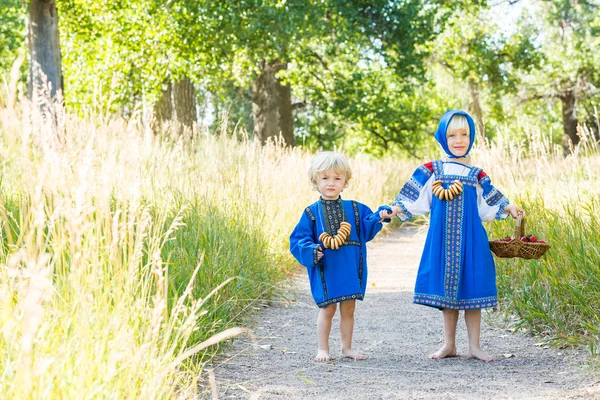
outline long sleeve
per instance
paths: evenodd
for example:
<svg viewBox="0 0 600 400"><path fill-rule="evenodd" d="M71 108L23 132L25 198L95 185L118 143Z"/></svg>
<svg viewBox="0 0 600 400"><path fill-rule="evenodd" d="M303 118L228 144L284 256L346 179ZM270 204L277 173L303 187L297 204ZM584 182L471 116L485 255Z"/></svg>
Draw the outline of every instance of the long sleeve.
<svg viewBox="0 0 600 400"><path fill-rule="evenodd" d="M306 267L316 267L319 263L318 256L319 245L317 241L314 222L309 217L305 211L300 220L294 229L290 236L290 250L292 254L300 264Z"/></svg>
<svg viewBox="0 0 600 400"><path fill-rule="evenodd" d="M479 215L482 221L486 222L505 219L509 214L503 210L508 203L509 205L509 200L497 189L492 185L491 180L484 172L481 172L478 177L479 181L479 185L477 187L477 202Z"/></svg>
<svg viewBox="0 0 600 400"><path fill-rule="evenodd" d="M366 242L371 241L381 230L383 226L379 212L385 209L390 210L390 208L386 206L380 206L376 212L372 212L372 211L368 206L359 203L359 213L361 216L362 222L361 226L362 235L361 239Z"/></svg>
<svg viewBox="0 0 600 400"><path fill-rule="evenodd" d="M413 216L426 214L431 210L432 198L432 192L431 188L434 178L430 163L419 166L415 171L409 180L400 191L392 204L402 209L402 213L397 215L402 222L412 219Z"/></svg>

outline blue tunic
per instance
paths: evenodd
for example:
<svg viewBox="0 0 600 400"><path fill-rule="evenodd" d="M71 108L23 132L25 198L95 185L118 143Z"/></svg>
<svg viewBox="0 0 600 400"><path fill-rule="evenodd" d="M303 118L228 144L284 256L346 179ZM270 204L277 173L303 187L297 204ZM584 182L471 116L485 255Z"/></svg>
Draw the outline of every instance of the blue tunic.
<svg viewBox="0 0 600 400"><path fill-rule="evenodd" d="M416 201L427 181L440 179L445 189L456 179L463 183L463 192L456 196L451 200L441 200L436 196L430 196L430 224L415 284L414 303L421 304L441 309L475 309L495 307L497 303L496 279L494 262L489 246L488 237L478 210L478 198L481 194L487 206L497 206L496 219L502 219L504 207L509 202L499 191L492 186L489 177L478 168L471 168L467 175L444 175L444 162L437 160L428 165L420 166L397 196L394 204L403 209L403 221L412 217L407 205ZM427 185L427 190L431 191L431 187ZM480 194L476 191L479 186Z"/></svg>
<svg viewBox="0 0 600 400"><path fill-rule="evenodd" d="M294 257L307 269L312 295L318 307L324 307L331 304L354 299L363 300L365 294L367 278L366 243L374 238L377 233L382 229L382 224L378 213L383 207L374 213L364 204L339 198L338 200L327 200L321 199L305 209L300 220L290 236L290 250ZM323 245L318 239L323 232L327 232L332 236L336 234L342 221L347 221L352 225L351 232L346 241L338 250L324 249ZM319 248L323 248L323 257L318 261L317 252Z"/></svg>

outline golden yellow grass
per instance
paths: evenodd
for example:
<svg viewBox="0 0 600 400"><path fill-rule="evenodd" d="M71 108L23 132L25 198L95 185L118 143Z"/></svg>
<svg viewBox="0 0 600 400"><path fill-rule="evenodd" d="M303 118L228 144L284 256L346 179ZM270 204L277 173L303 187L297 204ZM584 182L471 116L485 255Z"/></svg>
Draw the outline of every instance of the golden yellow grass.
<svg viewBox="0 0 600 400"><path fill-rule="evenodd" d="M239 140L225 131L218 135L203 135L192 142L155 137L140 124L103 116L79 117L58 113L58 124L50 124L25 105L19 110L0 109L2 232L0 288L1 361L0 392L12 398L99 396L161 398L193 396L199 366L181 363L201 350L201 342L211 332L225 330L227 315L247 312L249 302L267 293L284 275L276 272L288 270L287 237L305 206L317 199L305 176L311 156L298 149L288 150L274 144L262 147L255 142ZM397 188L401 178L393 174L396 165L358 156L353 162L356 174L348 194L374 207L387 200L385 182L394 179ZM273 276L272 282L256 286L239 271L247 269L258 276L263 269ZM246 265L248 254L255 250L266 255L252 259L253 265ZM210 290L225 282L224 286L209 296ZM191 249L189 254L179 254L182 247Z"/></svg>
<svg viewBox="0 0 600 400"><path fill-rule="evenodd" d="M56 125L46 123L25 104L18 110L0 109L0 149L2 245L0 249L0 325L3 331L0 340L0 392L10 398L73 397L158 398L193 398L201 365L199 356L215 347L203 348L201 344L213 334L231 329L254 300L272 291L293 265L288 253L288 237L305 207L317 199L306 175L312 155L300 149L287 149L271 143L263 147L226 128L216 134L201 133L194 141L175 140L167 135L156 137L135 118L129 121L102 115L77 116L59 113ZM573 203L575 197L597 196L599 158L590 148L564 160L555 147L534 136L530 141L514 142L508 133L491 147L478 146L473 158L508 195L526 199L544 198L544 209L558 210ZM391 200L421 160L377 159L361 154L350 157L355 176L342 196L360 201L374 208ZM251 281L251 276L261 276L260 284Z"/></svg>

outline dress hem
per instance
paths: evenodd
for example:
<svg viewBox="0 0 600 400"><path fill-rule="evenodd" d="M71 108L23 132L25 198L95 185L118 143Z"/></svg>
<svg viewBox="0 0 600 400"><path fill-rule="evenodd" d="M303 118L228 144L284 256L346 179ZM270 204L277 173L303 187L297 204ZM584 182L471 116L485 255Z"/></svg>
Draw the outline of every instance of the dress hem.
<svg viewBox="0 0 600 400"><path fill-rule="evenodd" d="M361 300L361 302L364 298L364 295L359 293L360 294L356 294L341 296L318 303L317 304L318 307L321 308L325 307L331 304L338 303L340 303L344 301L355 300Z"/></svg>
<svg viewBox="0 0 600 400"><path fill-rule="evenodd" d="M493 308L497 306L497 298L492 297L464 300L457 300L445 299L437 296L415 295L413 302L415 304L423 305L433 307L438 309L465 310L476 309Z"/></svg>

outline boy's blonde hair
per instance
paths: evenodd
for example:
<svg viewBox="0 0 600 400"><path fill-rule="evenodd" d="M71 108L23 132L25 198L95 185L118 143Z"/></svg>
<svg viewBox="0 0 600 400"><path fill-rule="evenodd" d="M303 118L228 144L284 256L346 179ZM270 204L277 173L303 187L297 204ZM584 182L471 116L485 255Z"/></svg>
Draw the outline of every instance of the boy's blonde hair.
<svg viewBox="0 0 600 400"><path fill-rule="evenodd" d="M470 133L470 128L466 116L458 114L457 114L453 116L452 117L449 122L446 131L446 133L453 131L451 130L460 129L466 129L466 131L471 137L472 133L471 131Z"/></svg>
<svg viewBox="0 0 600 400"><path fill-rule="evenodd" d="M337 174L344 175L347 182L352 178L352 171L349 163L346 157L340 153L331 151L325 151L317 154L313 159L308 172L310 183L315 187L319 172L320 173L331 169Z"/></svg>

